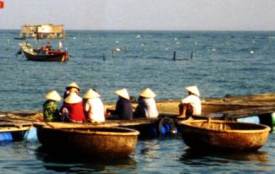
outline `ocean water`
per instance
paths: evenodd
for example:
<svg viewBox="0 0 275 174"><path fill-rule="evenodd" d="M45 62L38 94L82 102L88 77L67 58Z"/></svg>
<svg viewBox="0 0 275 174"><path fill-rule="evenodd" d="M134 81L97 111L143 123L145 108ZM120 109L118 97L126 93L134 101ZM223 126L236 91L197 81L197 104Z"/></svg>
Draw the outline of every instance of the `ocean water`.
<svg viewBox="0 0 275 174"><path fill-rule="evenodd" d="M140 90L146 87L153 89L157 95L157 99L179 99L186 95L184 87L188 85L197 85L203 97L221 97L228 94L233 95L240 95L275 91L275 77L273 72L275 65L275 32L172 32L166 31L160 32L136 31L138 32L114 31L67 31L64 46L69 52L71 56L69 61L65 63L51 62L36 62L28 61L22 56L15 56L20 41L13 39L18 36L19 31L0 30L0 111L40 111L43 101L43 96L49 89L55 89L62 94L66 85L73 81L77 82L81 88L82 95L89 88L95 88L101 95L104 102L115 102L116 98L114 91L123 87L127 88L132 96L137 96ZM74 159L65 159L54 157L39 151L40 144L36 141L26 141L15 143L4 143L0 145L0 173L89 173L93 172L100 173L275 173L274 141L275 137L272 133L268 142L259 152L244 154L228 154L198 153L192 151L179 139L159 139L139 141L136 152L127 160L104 163L95 163ZM178 61L173 61L173 54L175 50Z"/></svg>

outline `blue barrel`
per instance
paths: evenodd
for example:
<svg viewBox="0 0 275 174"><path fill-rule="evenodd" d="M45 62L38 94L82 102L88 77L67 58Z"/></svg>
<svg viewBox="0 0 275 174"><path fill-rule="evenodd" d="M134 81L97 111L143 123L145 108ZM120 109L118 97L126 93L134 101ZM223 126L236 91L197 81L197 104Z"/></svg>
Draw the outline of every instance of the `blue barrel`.
<svg viewBox="0 0 275 174"><path fill-rule="evenodd" d="M0 141L13 141L12 133L8 132L4 132L0 133Z"/></svg>
<svg viewBox="0 0 275 174"><path fill-rule="evenodd" d="M160 128L160 134L161 136L165 136L169 134L170 134L171 128L172 128L170 124L164 123L166 124L162 124Z"/></svg>

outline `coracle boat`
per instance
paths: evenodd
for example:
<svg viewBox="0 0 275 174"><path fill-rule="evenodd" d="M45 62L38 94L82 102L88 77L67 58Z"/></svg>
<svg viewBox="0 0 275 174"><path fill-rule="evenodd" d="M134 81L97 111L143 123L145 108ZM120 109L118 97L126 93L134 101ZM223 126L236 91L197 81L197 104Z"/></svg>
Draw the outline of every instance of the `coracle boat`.
<svg viewBox="0 0 275 174"><path fill-rule="evenodd" d="M71 153L73 155L79 155L87 157L91 157L94 159L116 159L127 158L135 149L137 142L138 131L131 129L116 127L88 127L62 128L54 128L50 126L45 126L39 125L35 125L37 128L37 134L38 138L42 145L46 149L51 151Z"/></svg>
<svg viewBox="0 0 275 174"><path fill-rule="evenodd" d="M204 150L209 150L236 151L253 151L258 149L263 146L266 142L268 138L270 129L268 126L258 124L242 123L220 120L186 120L184 121L179 121L178 124L180 126L183 139L186 144L190 147L195 149Z"/></svg>
<svg viewBox="0 0 275 174"><path fill-rule="evenodd" d="M41 25L26 25L22 26L20 34L20 39L24 40L26 40L20 43L19 42L20 50L18 53L19 54L23 53L28 60L35 61L51 61L64 62L68 60L69 59L69 55L67 51L63 49L63 45L60 39L64 39L64 34L65 36L63 25L43 24ZM46 39L48 43L38 47L32 46L35 45L30 43L31 39L34 39L36 44L38 40L44 40ZM52 48L52 47L49 41L51 39L59 39L58 48Z"/></svg>
<svg viewBox="0 0 275 174"><path fill-rule="evenodd" d="M26 133L32 126L32 124L28 123L18 123L4 122L0 122L0 141L18 141L23 140Z"/></svg>

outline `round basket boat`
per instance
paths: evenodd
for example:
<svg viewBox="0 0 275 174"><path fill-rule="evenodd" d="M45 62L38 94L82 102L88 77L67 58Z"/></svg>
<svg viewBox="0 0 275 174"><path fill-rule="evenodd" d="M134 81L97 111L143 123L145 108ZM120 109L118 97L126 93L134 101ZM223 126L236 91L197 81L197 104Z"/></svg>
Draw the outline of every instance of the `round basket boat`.
<svg viewBox="0 0 275 174"><path fill-rule="evenodd" d="M137 143L137 139L139 132L135 130L126 128L114 127L110 128L98 127L99 128L93 127L71 128L52 128L45 126L37 126L37 132L38 138L42 145L48 149L53 150L60 152L63 152L82 155L91 157L96 158L125 158L129 156L135 149Z"/></svg>
<svg viewBox="0 0 275 174"><path fill-rule="evenodd" d="M268 138L270 129L268 126L258 124L242 123L220 120L187 120L185 121L179 121L178 124L180 126L184 142L191 148L206 149L216 150L235 151L251 151L256 150L263 146L266 142Z"/></svg>

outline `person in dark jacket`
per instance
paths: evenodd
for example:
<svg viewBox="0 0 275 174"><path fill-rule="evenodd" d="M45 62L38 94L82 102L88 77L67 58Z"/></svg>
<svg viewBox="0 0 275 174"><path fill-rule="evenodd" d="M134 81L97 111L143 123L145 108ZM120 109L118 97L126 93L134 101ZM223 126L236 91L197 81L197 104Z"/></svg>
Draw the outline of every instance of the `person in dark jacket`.
<svg viewBox="0 0 275 174"><path fill-rule="evenodd" d="M132 107L129 94L128 93L127 89L123 88L123 89L118 90L115 92L118 96L118 99L116 103L116 107L114 112L112 112L111 120L112 119L118 119L129 120L133 119L133 114Z"/></svg>

